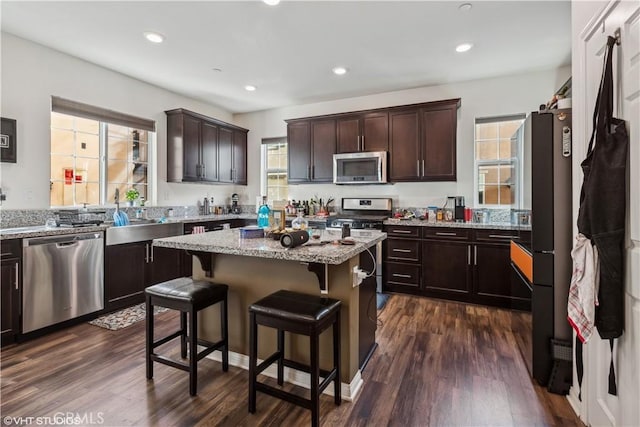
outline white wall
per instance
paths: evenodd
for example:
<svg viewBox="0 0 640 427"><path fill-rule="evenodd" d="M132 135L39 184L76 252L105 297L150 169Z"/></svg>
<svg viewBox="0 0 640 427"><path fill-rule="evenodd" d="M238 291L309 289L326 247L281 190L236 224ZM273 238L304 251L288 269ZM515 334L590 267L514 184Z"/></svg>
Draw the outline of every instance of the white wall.
<svg viewBox="0 0 640 427"><path fill-rule="evenodd" d="M476 117L494 116L517 113L526 113L537 110L540 104L545 103L566 80L570 75L570 66L558 69L513 76L418 88L326 102L286 107L259 112L234 115L234 122L251 130L248 141L249 149L249 170L256 170L260 164L259 146L262 138L285 136L287 119L432 101L460 97L462 101L458 114L457 182L435 183L400 183L392 185L358 186L336 186L329 184L311 184L290 186L290 194L293 199L307 198L315 194L321 197L333 196L338 200L343 197L354 196L378 196L393 197L395 206L424 206L443 203L447 195L464 195L468 206L473 204L473 156L474 121ZM258 180L251 180L248 190L250 194L258 195L260 191Z"/></svg>
<svg viewBox="0 0 640 427"><path fill-rule="evenodd" d="M448 195L464 195L471 206L473 198L473 124L476 117L490 116L533 111L548 99L570 74L569 67L521 75L414 89L312 104L301 105L233 116L221 108L193 100L6 33L2 33L2 76L1 115L18 121L18 164L1 163L0 185L7 196L2 208L47 208L49 204L50 97L54 95L155 120L157 125L157 169L156 204L173 205L193 204L206 195L215 197L216 201L227 200L233 192L240 193L242 204L252 204L260 193L260 143L263 137L286 136L286 119L430 101L458 97L462 98L458 124L458 181L447 183L406 183L382 186L291 185L291 198L307 198L315 194L321 197L370 196L392 196L396 206L423 206L439 203ZM248 186L185 184L166 183L166 121L164 111L180 107L189 109L249 128L248 153Z"/></svg>
<svg viewBox="0 0 640 427"><path fill-rule="evenodd" d="M227 200L233 192L247 193L242 186L166 183L166 121L164 111L180 107L190 109L228 122L232 122L232 115L224 109L199 102L45 47L5 33L1 33L2 65L1 88L1 115L17 120L18 164L1 163L0 185L7 198L1 207L10 209L49 208L50 152L50 97L53 95L154 120L157 127L157 171L156 202L161 205L193 205L207 195L215 197L216 202ZM250 179L257 180L259 174L250 171Z"/></svg>

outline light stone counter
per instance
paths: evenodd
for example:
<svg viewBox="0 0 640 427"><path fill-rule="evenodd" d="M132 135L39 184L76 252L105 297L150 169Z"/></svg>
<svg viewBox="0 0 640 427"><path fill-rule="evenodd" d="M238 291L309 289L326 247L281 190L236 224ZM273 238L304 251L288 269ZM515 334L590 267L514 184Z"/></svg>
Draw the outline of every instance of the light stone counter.
<svg viewBox="0 0 640 427"><path fill-rule="evenodd" d="M531 225L517 225L503 222L499 223L484 223L462 222L429 222L425 220L413 219L408 220L400 219L389 219L384 221L384 225L395 225L410 226L431 227L459 228L478 229L486 229L509 230L531 231Z"/></svg>
<svg viewBox="0 0 640 427"><path fill-rule="evenodd" d="M0 229L0 240L16 239L49 236L95 232L105 231L110 226L106 225L101 225L99 226L77 227L78 228L66 227L48 228L44 226L33 226L14 228Z"/></svg>
<svg viewBox="0 0 640 427"><path fill-rule="evenodd" d="M386 238L386 234L381 232L372 232L370 237L354 237L356 245L342 245L330 243L322 244L318 242L310 241L306 244L291 249L282 247L279 241L267 238L241 239L239 229L230 229L204 233L155 239L153 242L154 246L202 252L206 252L293 261L329 264L341 264L346 261Z"/></svg>

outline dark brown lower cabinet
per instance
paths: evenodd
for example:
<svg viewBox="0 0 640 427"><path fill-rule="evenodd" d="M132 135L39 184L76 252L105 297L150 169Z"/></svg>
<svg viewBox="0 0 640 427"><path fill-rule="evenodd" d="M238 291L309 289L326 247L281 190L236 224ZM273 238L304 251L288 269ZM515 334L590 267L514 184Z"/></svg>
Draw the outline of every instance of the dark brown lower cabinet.
<svg viewBox="0 0 640 427"><path fill-rule="evenodd" d="M144 302L144 289L148 286L178 277L183 275L182 267L183 263L182 251L174 249L153 247L151 241L146 241L110 246L106 246L105 257L105 285L106 311L111 311Z"/></svg>
<svg viewBox="0 0 640 427"><path fill-rule="evenodd" d="M440 241L422 241L422 288L426 296L447 297L462 300L469 300L472 289L472 277L470 273L469 256L471 243Z"/></svg>
<svg viewBox="0 0 640 427"><path fill-rule="evenodd" d="M1 331L0 342L2 346L16 342L20 329L21 291L21 240L6 240L1 242L1 251L2 257L0 265L0 318L0 327Z"/></svg>
<svg viewBox="0 0 640 427"><path fill-rule="evenodd" d="M513 286L512 278L509 243L511 239L516 240L529 237L526 232L517 233L509 230L476 230L459 228L433 227L390 226L386 228L389 238L385 241L384 272L384 290L399 292L525 310L531 310L531 292L521 286Z"/></svg>

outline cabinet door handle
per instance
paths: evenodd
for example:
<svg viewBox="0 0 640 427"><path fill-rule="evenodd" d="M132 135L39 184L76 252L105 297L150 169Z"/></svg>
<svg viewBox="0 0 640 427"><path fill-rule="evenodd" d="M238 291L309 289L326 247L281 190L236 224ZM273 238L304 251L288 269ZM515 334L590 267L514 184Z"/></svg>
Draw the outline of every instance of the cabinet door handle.
<svg viewBox="0 0 640 427"><path fill-rule="evenodd" d="M489 237L492 238L509 239L516 239L520 238L518 236L506 235L500 235L490 234Z"/></svg>
<svg viewBox="0 0 640 427"><path fill-rule="evenodd" d="M393 273L392 276L395 277L405 278L409 278L413 277L411 275L401 274Z"/></svg>
<svg viewBox="0 0 640 427"><path fill-rule="evenodd" d="M457 236L457 233L453 232L437 232L434 234L441 236Z"/></svg>
<svg viewBox="0 0 640 427"><path fill-rule="evenodd" d="M149 263L149 243L145 244L145 262L148 263Z"/></svg>
<svg viewBox="0 0 640 427"><path fill-rule="evenodd" d="M315 175L315 165L312 165L311 168L311 179L314 179Z"/></svg>
<svg viewBox="0 0 640 427"><path fill-rule="evenodd" d="M468 265L471 265L471 245L468 245Z"/></svg>
<svg viewBox="0 0 640 427"><path fill-rule="evenodd" d="M18 290L19 290L19 264L17 261L15 264L15 289Z"/></svg>
<svg viewBox="0 0 640 427"><path fill-rule="evenodd" d="M201 178L203 178L204 180L206 173L206 169L204 164L202 165L201 166Z"/></svg>
<svg viewBox="0 0 640 427"><path fill-rule="evenodd" d="M366 136L362 135L361 140L361 144L362 146L361 151L365 151L365 137Z"/></svg>
<svg viewBox="0 0 640 427"><path fill-rule="evenodd" d="M152 244L149 244L150 250L150 262L153 263L154 261L154 248Z"/></svg>
<svg viewBox="0 0 640 427"><path fill-rule="evenodd" d="M198 164L196 164L196 177L199 178L200 178L200 165Z"/></svg>
<svg viewBox="0 0 640 427"><path fill-rule="evenodd" d="M412 251L407 249L401 249L395 248L391 250L394 252L409 253Z"/></svg>
<svg viewBox="0 0 640 427"><path fill-rule="evenodd" d="M420 175L420 160L416 160L417 174L419 177Z"/></svg>
<svg viewBox="0 0 640 427"><path fill-rule="evenodd" d="M358 134L357 139L357 151L360 151L360 137Z"/></svg>
<svg viewBox="0 0 640 427"><path fill-rule="evenodd" d="M425 174L425 162L423 158L422 163L422 176L426 175Z"/></svg>
<svg viewBox="0 0 640 427"><path fill-rule="evenodd" d="M477 246L474 246L474 265L477 266Z"/></svg>
<svg viewBox="0 0 640 427"><path fill-rule="evenodd" d="M392 230L391 233L404 234L411 234L412 232L413 231L405 230Z"/></svg>

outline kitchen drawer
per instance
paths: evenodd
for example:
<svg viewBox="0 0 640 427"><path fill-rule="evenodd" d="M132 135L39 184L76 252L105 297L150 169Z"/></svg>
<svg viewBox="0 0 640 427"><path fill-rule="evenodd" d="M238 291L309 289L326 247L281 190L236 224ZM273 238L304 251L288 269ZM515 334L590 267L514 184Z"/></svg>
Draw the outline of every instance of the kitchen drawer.
<svg viewBox="0 0 640 427"><path fill-rule="evenodd" d="M386 283L392 285L397 285L413 287L417 289L420 285L420 266L418 265L401 264L388 262L389 263L385 263L385 273Z"/></svg>
<svg viewBox="0 0 640 427"><path fill-rule="evenodd" d="M393 239L386 239L386 258L391 261L414 262L420 262L420 242L417 240Z"/></svg>
<svg viewBox="0 0 640 427"><path fill-rule="evenodd" d="M390 225L385 227L385 231L389 237L415 238L420 238L420 227L414 226L400 226Z"/></svg>
<svg viewBox="0 0 640 427"><path fill-rule="evenodd" d="M21 249L21 239L14 239L10 240L3 240L1 243L1 259L20 258L22 253Z"/></svg>
<svg viewBox="0 0 640 427"><path fill-rule="evenodd" d="M469 229L454 228L434 227L424 227L422 237L425 239L452 240L461 241L467 241L471 239L471 230Z"/></svg>
<svg viewBox="0 0 640 427"><path fill-rule="evenodd" d="M475 230L475 241L509 244L511 240L518 242L520 239L519 232L516 230L492 230Z"/></svg>

